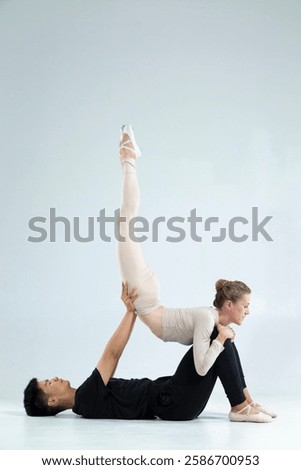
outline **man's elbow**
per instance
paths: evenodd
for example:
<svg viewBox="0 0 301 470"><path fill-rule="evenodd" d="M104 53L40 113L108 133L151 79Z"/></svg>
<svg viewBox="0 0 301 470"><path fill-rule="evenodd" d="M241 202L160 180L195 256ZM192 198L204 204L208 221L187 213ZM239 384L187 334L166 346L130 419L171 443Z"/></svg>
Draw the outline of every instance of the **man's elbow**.
<svg viewBox="0 0 301 470"><path fill-rule="evenodd" d="M119 359L121 355L120 351L114 348L110 348L109 350L105 351L102 357L102 360L106 363L111 363L118 362Z"/></svg>
<svg viewBox="0 0 301 470"><path fill-rule="evenodd" d="M118 361L119 360L121 355L121 351L117 349L112 348L109 353L109 358L114 361Z"/></svg>

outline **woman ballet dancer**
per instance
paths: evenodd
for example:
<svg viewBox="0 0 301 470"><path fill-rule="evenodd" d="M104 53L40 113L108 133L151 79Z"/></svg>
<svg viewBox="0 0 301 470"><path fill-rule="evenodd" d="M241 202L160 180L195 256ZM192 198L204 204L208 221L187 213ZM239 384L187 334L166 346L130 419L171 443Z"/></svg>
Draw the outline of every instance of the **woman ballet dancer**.
<svg viewBox="0 0 301 470"><path fill-rule="evenodd" d="M194 362L197 373L202 376L206 375L218 356L224 351L224 344L227 339L231 341L233 352L233 367L237 368L237 373L240 378L244 398L242 402L233 405L230 414L230 419L236 421L269 422L276 414L261 406L252 399L246 386L237 350L233 342L235 334L229 324L241 325L245 317L249 314L250 288L244 283L240 281L229 281L221 279L216 282L216 294L213 307L177 308L167 308L162 305L159 299L159 285L157 277L146 263L142 251L141 244L133 239L130 235L130 220L137 216L140 194L136 171L136 160L141 154L136 142L131 125L124 125L121 130L119 153L123 172L123 183L120 215L121 219L119 228L121 237L118 243L118 254L122 280L128 283L129 289L137 289L138 297L135 304L137 314L156 336L164 341L172 341L187 345L193 344Z"/></svg>

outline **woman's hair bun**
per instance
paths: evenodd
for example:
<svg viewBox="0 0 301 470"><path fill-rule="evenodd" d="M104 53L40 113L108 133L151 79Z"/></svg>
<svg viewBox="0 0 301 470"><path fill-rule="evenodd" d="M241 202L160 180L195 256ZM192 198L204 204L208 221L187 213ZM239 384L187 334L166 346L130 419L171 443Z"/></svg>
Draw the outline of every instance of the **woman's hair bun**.
<svg viewBox="0 0 301 470"><path fill-rule="evenodd" d="M234 303L241 299L244 294L250 294L251 290L246 284L241 281L231 281L223 279L219 279L215 284L216 292L215 298L213 304L217 309L222 309L223 306L226 300L230 300Z"/></svg>
<svg viewBox="0 0 301 470"><path fill-rule="evenodd" d="M216 291L217 291L221 289L225 286L225 284L229 282L228 280L223 279L219 279L215 284Z"/></svg>

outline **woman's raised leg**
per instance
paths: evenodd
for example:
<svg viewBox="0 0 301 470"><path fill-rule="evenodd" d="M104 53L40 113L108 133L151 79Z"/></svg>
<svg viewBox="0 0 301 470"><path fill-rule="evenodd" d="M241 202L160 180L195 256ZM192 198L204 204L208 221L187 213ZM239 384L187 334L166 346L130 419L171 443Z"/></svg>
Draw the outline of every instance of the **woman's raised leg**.
<svg viewBox="0 0 301 470"><path fill-rule="evenodd" d="M140 198L140 193L136 171L136 150L131 139L131 135L124 132L121 138L120 145L120 157L123 174L123 181L120 214L120 221L119 234L122 236L118 242L118 255L121 273L123 282L128 282L129 289L133 288L137 289L138 297L135 303L138 315L145 315L158 310L160 308L159 291L159 284L157 278L145 261L140 242L136 240L133 228L134 224L133 219L137 216ZM147 323L146 318L141 319Z"/></svg>

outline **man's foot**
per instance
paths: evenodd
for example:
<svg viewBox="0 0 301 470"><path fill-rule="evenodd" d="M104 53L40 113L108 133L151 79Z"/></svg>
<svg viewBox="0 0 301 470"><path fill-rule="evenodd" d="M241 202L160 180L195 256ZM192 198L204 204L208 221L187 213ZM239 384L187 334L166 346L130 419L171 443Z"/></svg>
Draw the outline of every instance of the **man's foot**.
<svg viewBox="0 0 301 470"><path fill-rule="evenodd" d="M232 409L229 414L229 417L230 421L239 422L243 422L264 423L268 423L272 421L272 420L271 416L267 415L248 404L248 405L243 408L239 411L233 411L238 408L236 407L232 408Z"/></svg>
<svg viewBox="0 0 301 470"><path fill-rule="evenodd" d="M276 418L277 416L277 414L273 411L272 411L256 402L251 397L247 387L243 389L243 392L246 398L247 403L249 404L256 409L256 410L266 414L272 417L272 418ZM232 411L239 411L239 409L237 410L233 410L232 408ZM242 405L244 404L242 404L238 406L243 407Z"/></svg>
<svg viewBox="0 0 301 470"><path fill-rule="evenodd" d="M122 126L121 131L120 144L119 149L121 161L122 161L126 158L132 158L136 159L137 158L141 155L141 151L136 143L133 130L131 125L127 124Z"/></svg>
<svg viewBox="0 0 301 470"><path fill-rule="evenodd" d="M277 417L277 413L273 412L275 411L270 410L264 406L261 405L253 401L254 402L250 403L252 407L253 407L259 411L263 413L272 417L272 418L276 418Z"/></svg>

